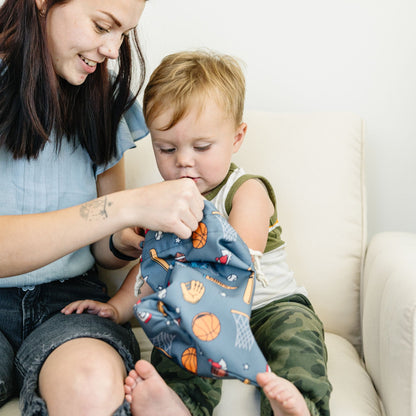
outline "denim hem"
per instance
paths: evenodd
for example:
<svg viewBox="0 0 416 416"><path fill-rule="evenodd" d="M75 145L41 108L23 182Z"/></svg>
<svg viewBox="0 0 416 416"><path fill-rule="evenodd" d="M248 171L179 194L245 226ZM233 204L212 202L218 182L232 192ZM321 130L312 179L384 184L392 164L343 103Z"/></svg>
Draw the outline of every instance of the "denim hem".
<svg viewBox="0 0 416 416"><path fill-rule="evenodd" d="M30 401L26 401L26 403L20 402L21 411L23 416L44 416L48 415L46 404L42 398L35 392L34 392L32 396ZM125 399L123 402L116 410L113 414L113 416L131 416L130 405Z"/></svg>
<svg viewBox="0 0 416 416"><path fill-rule="evenodd" d="M113 414L113 416L131 416L130 405L130 403L125 400L124 401L120 406Z"/></svg>
<svg viewBox="0 0 416 416"><path fill-rule="evenodd" d="M120 326L109 320L92 315L86 314L78 315L74 314L66 316L59 313L45 322L28 336L18 352L15 362L19 380L20 389L20 405L23 415L47 415L46 406L38 391L38 376L41 368L48 356L58 347L68 341L79 338L92 338L104 341L116 350L124 362L127 373L134 367L134 363L140 358L140 350L134 335L130 329ZM42 342L42 337L47 332L50 343ZM122 415L128 413L116 413Z"/></svg>

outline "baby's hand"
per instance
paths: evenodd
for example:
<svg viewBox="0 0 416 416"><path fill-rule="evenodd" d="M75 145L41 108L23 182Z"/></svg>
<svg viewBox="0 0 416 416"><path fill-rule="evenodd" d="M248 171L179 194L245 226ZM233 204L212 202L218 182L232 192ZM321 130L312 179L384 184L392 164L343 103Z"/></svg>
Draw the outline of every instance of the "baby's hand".
<svg viewBox="0 0 416 416"><path fill-rule="evenodd" d="M68 305L61 310L62 314L68 315L73 313L80 314L86 312L90 314L94 314L104 318L106 318L118 323L118 319L119 319L117 310L110 304L86 299L88 300L81 300L73 302Z"/></svg>

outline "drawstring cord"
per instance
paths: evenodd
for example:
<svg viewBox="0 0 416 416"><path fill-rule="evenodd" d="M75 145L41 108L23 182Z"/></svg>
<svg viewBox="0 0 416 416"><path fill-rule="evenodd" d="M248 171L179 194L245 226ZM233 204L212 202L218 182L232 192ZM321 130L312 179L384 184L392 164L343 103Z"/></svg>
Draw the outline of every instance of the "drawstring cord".
<svg viewBox="0 0 416 416"><path fill-rule="evenodd" d="M264 274L261 267L261 263L260 261L263 255L263 253L255 250L249 249L252 259L256 273L256 280L257 280L261 283L263 287L267 287L269 283L268 280Z"/></svg>
<svg viewBox="0 0 416 416"><path fill-rule="evenodd" d="M137 275L136 274L136 279L134 287L134 291L136 298L141 292L141 287L143 286L144 282L141 271L141 265L139 265L139 269Z"/></svg>

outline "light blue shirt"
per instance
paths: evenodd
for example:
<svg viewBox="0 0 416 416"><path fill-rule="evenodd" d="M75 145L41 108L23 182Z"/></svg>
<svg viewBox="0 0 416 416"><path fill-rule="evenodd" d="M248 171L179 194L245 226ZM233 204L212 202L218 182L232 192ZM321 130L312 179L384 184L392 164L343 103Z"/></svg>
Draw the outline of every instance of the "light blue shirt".
<svg viewBox="0 0 416 416"><path fill-rule="evenodd" d="M28 160L24 158L15 160L10 153L4 147L0 147L0 215L20 215L53 211L84 203L97 197L96 180L98 175L115 165L122 157L125 151L136 146L133 142L146 136L148 132L140 105L136 103L126 112L119 125L117 136L117 154L106 166L96 166L90 158L86 150L79 145L74 148L73 144L64 139L59 152L56 151L55 142L53 135L41 152L38 158ZM87 271L93 266L95 261L88 246L87 246L34 271L20 275L0 279L0 287L30 287L52 281L65 279L79 275Z"/></svg>

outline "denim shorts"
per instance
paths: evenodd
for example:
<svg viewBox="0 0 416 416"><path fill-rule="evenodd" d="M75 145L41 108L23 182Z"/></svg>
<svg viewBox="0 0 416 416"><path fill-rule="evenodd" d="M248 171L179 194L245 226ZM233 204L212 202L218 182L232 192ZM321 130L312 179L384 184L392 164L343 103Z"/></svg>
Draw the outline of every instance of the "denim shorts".
<svg viewBox="0 0 416 416"><path fill-rule="evenodd" d="M79 314L64 315L59 311L70 302L81 299L91 299L106 302L109 298L105 284L99 280L95 268L83 275L63 281L56 281L28 289L14 288L0 288L0 407L13 395L19 393L22 415L48 415L44 401L38 396L38 376L43 363L52 351L65 342L76 338L87 337L103 340L116 349L124 361L127 372L134 367L134 363L140 358L140 350L136 339L128 324L121 326L108 319L89 314ZM126 401L114 414L121 415L130 414Z"/></svg>

